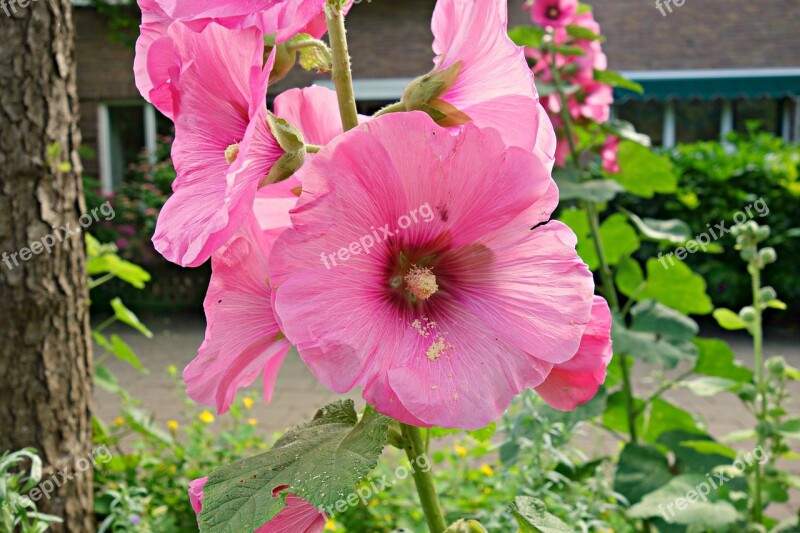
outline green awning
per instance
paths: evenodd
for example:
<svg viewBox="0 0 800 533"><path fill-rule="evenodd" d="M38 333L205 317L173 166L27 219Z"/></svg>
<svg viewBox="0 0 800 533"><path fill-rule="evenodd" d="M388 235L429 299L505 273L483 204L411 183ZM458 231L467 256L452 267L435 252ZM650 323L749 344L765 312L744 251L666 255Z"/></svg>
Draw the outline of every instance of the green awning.
<svg viewBox="0 0 800 533"><path fill-rule="evenodd" d="M800 68L788 68L784 69L742 69L720 70L645 71L625 72L626 76L641 84L646 92L641 95L625 90L617 89L614 94L618 103L630 100L684 100L745 99L800 97Z"/></svg>

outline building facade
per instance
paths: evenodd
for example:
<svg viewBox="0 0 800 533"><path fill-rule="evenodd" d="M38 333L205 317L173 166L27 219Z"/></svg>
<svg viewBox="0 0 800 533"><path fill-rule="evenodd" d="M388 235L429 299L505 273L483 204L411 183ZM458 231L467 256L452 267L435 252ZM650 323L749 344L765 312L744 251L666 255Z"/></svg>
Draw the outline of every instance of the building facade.
<svg viewBox="0 0 800 533"><path fill-rule="evenodd" d="M604 47L611 69L621 71L645 87L645 95L618 92L615 115L630 122L653 139L655 145L671 146L677 143L717 139L734 130L744 131L749 120L758 120L762 128L790 140L800 140L800 32L796 21L800 20L800 0L596 0L592 6L607 38ZM107 192L124 178L127 165L136 161L143 147L153 154L158 134L170 132L170 123L141 98L133 82L133 48L109 38L108 21L91 8L76 0L78 87L81 103L81 127L85 145L97 154L86 162L87 172L99 176ZM436 0L362 0L354 6L347 20L357 100L363 113L398 100L408 82L432 68L430 21ZM270 90L270 99L289 87L331 83L326 77L297 70ZM529 23L523 0L509 0L510 26Z"/></svg>

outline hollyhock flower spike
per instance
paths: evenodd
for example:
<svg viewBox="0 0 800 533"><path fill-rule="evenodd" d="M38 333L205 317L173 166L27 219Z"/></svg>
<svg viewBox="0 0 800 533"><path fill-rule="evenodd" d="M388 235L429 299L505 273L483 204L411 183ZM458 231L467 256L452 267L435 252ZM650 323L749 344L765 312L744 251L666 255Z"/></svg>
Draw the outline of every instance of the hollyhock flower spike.
<svg viewBox="0 0 800 533"><path fill-rule="evenodd" d="M607 367L613 355L610 335L611 325L611 314L607 303L602 297L594 296L591 320L585 331L578 351L574 357L565 363L555 365L545 382L535 388L537 392L549 405L559 410L570 411L593 398L601 385L605 382Z"/></svg>
<svg viewBox="0 0 800 533"><path fill-rule="evenodd" d="M291 346L281 333L272 309L272 290L267 280L268 274L267 262L271 248L281 232L290 226L289 211L297 202L300 183L295 177L283 182L266 187L259 192L255 205L255 212L228 244L213 255L211 281L204 303L207 325L205 339L196 358L184 370L184 379L189 397L203 405L216 405L219 415L228 411L238 389L249 385L262 374L265 401L270 402L278 371Z"/></svg>
<svg viewBox="0 0 800 533"><path fill-rule="evenodd" d="M170 88L173 95L176 134L172 154L177 176L173 184L174 193L161 211L153 240L156 249L167 259L183 266L198 266L204 262L233 235L249 216L258 186L289 156L269 127L266 105L267 81L272 58L263 66L264 42L258 29L232 30L213 24L198 33L176 23L170 27L169 34L185 64L172 69Z"/></svg>
<svg viewBox="0 0 800 533"><path fill-rule="evenodd" d="M476 429L500 417L514 396L545 381L554 365L565 363L576 354L590 318L594 288L592 276L575 251L576 237L566 226L549 218L559 198L549 170L550 161L517 147L507 147L496 130L467 124L455 135L434 123L426 113L389 113L335 138L300 172L304 190L297 208L291 212L293 226L277 239L270 262L270 280L276 288L275 307L285 333L317 378L338 393L361 385L365 399L381 412L405 423Z"/></svg>
<svg viewBox="0 0 800 533"><path fill-rule="evenodd" d="M503 0L438 0L433 16L432 27L434 38L435 66L432 72L415 80L406 90L403 100L406 110L425 110L441 125L451 127L452 131L457 131L459 126L470 121L481 127L492 127L498 130L507 144L537 151L540 156L552 159L555 149L555 137L544 110L538 103L538 97L531 73L526 61L524 49L515 45L508 36L507 2Z"/></svg>
<svg viewBox="0 0 800 533"><path fill-rule="evenodd" d="M573 23L578 10L578 0L534 0L530 8L532 21L536 24L545 27L549 27L562 28Z"/></svg>
<svg viewBox="0 0 800 533"><path fill-rule="evenodd" d="M252 533L321 533L324 529L328 519L326 514L314 507L305 500L293 494L287 494L286 499L286 506L268 523L257 529ZM202 504L204 497L203 489L209 478L205 477L189 482L189 492L192 508L199 517L202 510ZM276 488L273 492L273 497L282 497L281 493L290 489L286 486Z"/></svg>

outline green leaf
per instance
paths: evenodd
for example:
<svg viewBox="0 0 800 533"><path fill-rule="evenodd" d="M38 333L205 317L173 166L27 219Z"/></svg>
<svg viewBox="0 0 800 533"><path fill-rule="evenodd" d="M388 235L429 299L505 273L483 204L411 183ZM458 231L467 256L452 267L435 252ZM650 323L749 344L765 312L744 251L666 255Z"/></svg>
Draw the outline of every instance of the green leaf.
<svg viewBox="0 0 800 533"><path fill-rule="evenodd" d="M544 29L538 26L522 25L510 29L508 33L509 37L516 45L531 48L540 48L543 42L546 33Z"/></svg>
<svg viewBox="0 0 800 533"><path fill-rule="evenodd" d="M713 316L719 325L723 328L729 330L736 330L745 329L747 325L739 316L738 314L729 309L723 308L719 308L713 311Z"/></svg>
<svg viewBox="0 0 800 533"><path fill-rule="evenodd" d="M148 338L152 338L153 336L152 332L139 320L137 316L124 305L120 298L115 298L110 302L116 318L122 322L138 331Z"/></svg>
<svg viewBox="0 0 800 533"><path fill-rule="evenodd" d="M641 84L624 77L623 75L617 72L609 70L595 70L594 73L595 80L601 83L628 90L640 94L644 94L644 89Z"/></svg>
<svg viewBox="0 0 800 533"><path fill-rule="evenodd" d="M131 285L138 289L143 289L146 283L150 281L151 277L149 273L141 267L123 259L110 250L115 250L115 247L110 248L106 245L102 245L95 238L86 233L85 238L87 249L87 262L86 266L87 272L90 276L94 276L104 274L111 274Z"/></svg>
<svg viewBox="0 0 800 533"><path fill-rule="evenodd" d="M631 327L627 328L624 321L617 314L613 323L612 334L615 351L619 353L625 353L650 363L662 365L666 368L673 368L682 360L690 359L697 356L697 347L690 341L698 330L697 324L689 318L653 300L646 300L633 307L631 313L633 318Z"/></svg>
<svg viewBox="0 0 800 533"><path fill-rule="evenodd" d="M757 435L755 429L745 429L741 430L736 430L721 438L721 441L726 442L739 442L751 440L756 439Z"/></svg>
<svg viewBox="0 0 800 533"><path fill-rule="evenodd" d="M674 193L677 189L678 178L672 162L667 156L655 154L648 148L632 141L621 141L618 155L621 171L611 177L619 182L625 189L633 194L647 198L652 198L655 193Z"/></svg>
<svg viewBox="0 0 800 533"><path fill-rule="evenodd" d="M689 267L679 261L666 270L659 260L652 258L647 261L646 267L647 273L647 284L645 288L638 296L637 300L654 299L685 314L695 314L702 315L710 313L713 308L712 302L706 293L706 282L701 276L691 271Z"/></svg>
<svg viewBox="0 0 800 533"><path fill-rule="evenodd" d="M692 441L684 441L680 443L683 447L690 448L702 454L709 455L717 455L722 456L728 459L735 460L738 455L737 451L720 443L710 440L694 440Z"/></svg>
<svg viewBox="0 0 800 533"><path fill-rule="evenodd" d="M568 35L575 38L585 40L593 41L598 40L602 42L606 39L601 35L594 32L585 27L577 25L567 25L566 28Z"/></svg>
<svg viewBox="0 0 800 533"><path fill-rule="evenodd" d="M518 496L509 506L510 511L516 519L519 525L518 533L572 533L573 529L562 521L557 517L547 512L545 504L541 500L526 496Z"/></svg>
<svg viewBox="0 0 800 533"><path fill-rule="evenodd" d="M629 511L630 517L641 518L666 517L668 523L692 526L698 531L720 531L724 530L737 519L737 512L731 503L724 501L717 501L717 493L703 474L684 474L675 477L662 487L644 496L640 502L632 507ZM699 494L697 489L702 486L707 487L708 496ZM700 490L706 493L705 488Z"/></svg>
<svg viewBox="0 0 800 533"><path fill-rule="evenodd" d="M613 199L625 189L617 182L612 180L593 180L581 183L577 183L561 179L556 179L559 190L561 200L567 200L576 199L599 203L607 202Z"/></svg>
<svg viewBox="0 0 800 533"><path fill-rule="evenodd" d="M147 370L143 366L136 355L127 343L125 343L117 334L112 334L111 339L111 344L112 346L111 351L117 360L130 364L134 368L141 373L146 374Z"/></svg>
<svg viewBox="0 0 800 533"><path fill-rule="evenodd" d="M656 398L651 404L645 415L647 420L643 437L646 442L656 442L661 435L667 432L674 431L681 431L689 433L702 434L704 428L700 427L699 421L695 419L691 413L661 398Z"/></svg>
<svg viewBox="0 0 800 533"><path fill-rule="evenodd" d="M793 419L787 420L778 425L776 429L777 432L787 438L800 439L800 418Z"/></svg>
<svg viewBox="0 0 800 533"><path fill-rule="evenodd" d="M625 434L629 434L629 426L626 405L627 401L623 391L616 391L607 398L606 409L603 415L603 425L607 428ZM643 418L638 416L635 422L637 434L642 434L643 428ZM638 398L634 398L634 409L639 410L644 409L644 401Z"/></svg>
<svg viewBox="0 0 800 533"><path fill-rule="evenodd" d="M718 339L698 339L693 341L698 348L698 358L693 371L697 374L725 378L742 383L747 382L751 382L753 378L753 373L739 363L735 361L735 355L727 343Z"/></svg>
<svg viewBox="0 0 800 533"><path fill-rule="evenodd" d="M667 242L675 244L682 244L691 239L691 230L687 223L677 219L663 220L659 220L648 218L642 219L635 214L628 211L628 215L642 234L649 239L660 242Z"/></svg>
<svg viewBox="0 0 800 533"><path fill-rule="evenodd" d="M723 392L735 391L742 385L739 382L725 378L706 376L682 383L682 386L686 387L696 395L703 397L710 397Z"/></svg>
<svg viewBox="0 0 800 533"><path fill-rule="evenodd" d="M122 390L116 377L106 366L100 364L95 366L94 371L94 384L98 386L102 389L112 394L117 394Z"/></svg>
<svg viewBox="0 0 800 533"><path fill-rule="evenodd" d="M637 132L634 126L629 122L618 119L611 119L600 126L602 131L620 138L622 140L627 140L646 147L650 147L652 143L651 139L647 135Z"/></svg>
<svg viewBox="0 0 800 533"><path fill-rule="evenodd" d="M151 416L143 410L131 407L123 407L121 411L123 417L134 431L144 436L150 437L160 441L165 444L170 445L174 442L171 435L156 426Z"/></svg>
<svg viewBox="0 0 800 533"><path fill-rule="evenodd" d="M654 300L645 300L635 305L631 310L632 320L631 330L642 332L653 332L670 339L680 341L689 340L700 331L696 322L687 316Z"/></svg>
<svg viewBox="0 0 800 533"><path fill-rule="evenodd" d="M605 249L609 265L615 265L638 249L640 244L636 231L627 221L625 216L618 213L607 218L600 226L600 237ZM593 271L599 267L599 260L592 239L586 211L579 209L569 209L562 212L560 220L572 229L578 238L577 250L580 257Z"/></svg>
<svg viewBox="0 0 800 533"><path fill-rule="evenodd" d="M386 444L389 419L368 407L360 422L352 400L340 400L321 409L310 422L289 430L269 452L224 466L212 472L204 489L205 497L200 520L200 532L229 533L240 533L254 530L271 521L285 506L284 498L272 494L277 487L290 486L286 491L303 498L319 509L330 509L354 491L357 486L377 464L377 460Z"/></svg>
<svg viewBox="0 0 800 533"><path fill-rule="evenodd" d="M614 490L625 496L631 504L636 504L646 495L667 484L673 477L666 457L654 447L628 443L624 448L619 458L614 484Z"/></svg>
<svg viewBox="0 0 800 533"><path fill-rule="evenodd" d="M636 260L631 257L627 257L618 264L616 271L616 281L619 291L627 297L632 297L642 288L644 283L644 275L640 265Z"/></svg>

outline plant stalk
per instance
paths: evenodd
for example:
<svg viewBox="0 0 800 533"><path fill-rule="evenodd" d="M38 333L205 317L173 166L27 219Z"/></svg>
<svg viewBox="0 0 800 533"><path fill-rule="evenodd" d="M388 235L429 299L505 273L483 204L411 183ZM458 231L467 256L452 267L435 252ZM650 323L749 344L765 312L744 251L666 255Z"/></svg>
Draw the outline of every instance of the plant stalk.
<svg viewBox="0 0 800 533"><path fill-rule="evenodd" d="M761 286L761 274L757 265L751 264L750 269L751 273L753 297L753 306L755 310L755 320L752 327L755 375L756 386L761 400L760 410L757 410L757 417L760 423L766 421L768 408L766 385L764 381L763 362L763 340L762 311L759 293ZM756 460L755 469L755 484L753 500L753 521L762 524L762 464ZM757 444L763 451L764 439L762 432L757 431Z"/></svg>
<svg viewBox="0 0 800 533"><path fill-rule="evenodd" d="M425 456L425 445L420 428L405 424L401 424L404 441L404 449L409 460L414 479L430 533L443 533L447 528L442 509L435 486L431 469L424 471L420 468L418 458Z"/></svg>
<svg viewBox="0 0 800 533"><path fill-rule="evenodd" d="M358 125L358 117L352 80L351 65L346 36L343 11L337 0L327 2L326 17L333 61L332 66L332 76L338 99L340 114L344 131L348 131Z"/></svg>

